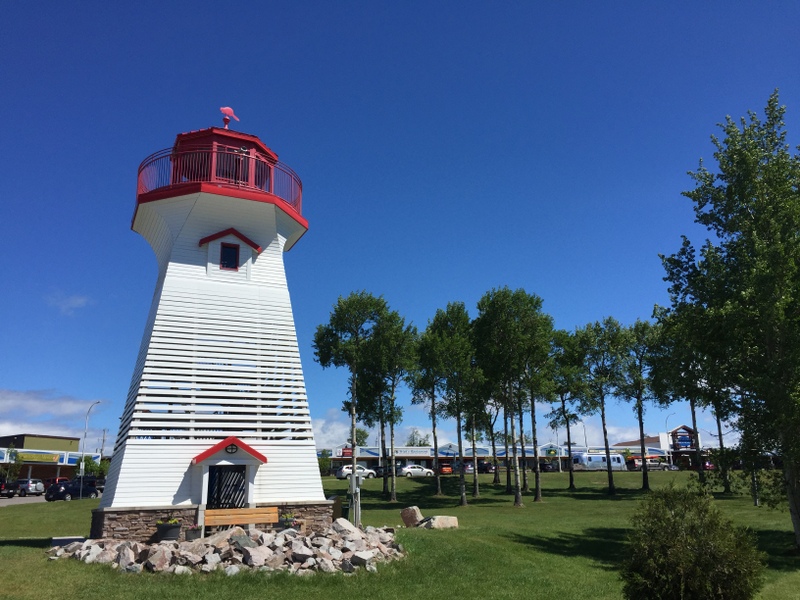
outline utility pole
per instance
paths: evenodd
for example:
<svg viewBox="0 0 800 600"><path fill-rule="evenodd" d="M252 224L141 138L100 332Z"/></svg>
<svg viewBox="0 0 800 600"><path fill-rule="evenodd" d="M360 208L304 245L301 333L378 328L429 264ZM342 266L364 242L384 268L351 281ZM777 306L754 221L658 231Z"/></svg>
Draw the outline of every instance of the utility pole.
<svg viewBox="0 0 800 600"><path fill-rule="evenodd" d="M104 454L104 449L107 433L108 430L105 427L102 431L103 435L102 434L100 453L101 459L103 458Z"/></svg>

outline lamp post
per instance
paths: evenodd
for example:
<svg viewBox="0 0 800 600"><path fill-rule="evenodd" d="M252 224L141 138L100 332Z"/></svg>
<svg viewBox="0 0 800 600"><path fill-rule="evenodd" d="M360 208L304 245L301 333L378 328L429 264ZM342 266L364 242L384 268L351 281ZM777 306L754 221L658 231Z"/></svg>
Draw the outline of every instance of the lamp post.
<svg viewBox="0 0 800 600"><path fill-rule="evenodd" d="M669 437L668 421L670 417L675 415L677 413L672 413L666 416L665 423L665 431L668 436L668 447L667 452L668 460L668 464L671 468L672 464L672 445L671 440Z"/></svg>
<svg viewBox="0 0 800 600"><path fill-rule="evenodd" d="M91 404L86 414L83 441L83 445L81 458L80 473L80 486L79 496L82 500L82 493L84 484L85 464L85 455L86 439L88 431L88 424L89 414L92 408L101 402L98 400Z"/></svg>
<svg viewBox="0 0 800 600"><path fill-rule="evenodd" d="M583 428L584 438L585 448L585 450L588 454L588 444L585 426L585 422L581 420L581 424Z"/></svg>

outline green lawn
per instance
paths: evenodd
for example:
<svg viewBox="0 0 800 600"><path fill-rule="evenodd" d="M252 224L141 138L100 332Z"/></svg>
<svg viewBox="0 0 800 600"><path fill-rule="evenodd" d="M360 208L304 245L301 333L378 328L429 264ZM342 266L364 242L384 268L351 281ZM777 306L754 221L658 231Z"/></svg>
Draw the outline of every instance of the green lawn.
<svg viewBox="0 0 800 600"><path fill-rule="evenodd" d="M619 561L624 555L630 513L639 497L640 473L616 473L618 495L611 499L604 494L605 473L576 473L577 492L566 492L567 474L542 474L546 501L536 504L526 495L524 508L513 508L511 498L489 484L491 476L482 475L482 496L463 508L457 507L457 477L445 477L445 497L432 497L432 479L399 480L399 502L392 505L381 500L382 480L367 480L363 489L365 525L399 525L399 510L417 504L425 516L445 514L458 516L460 527L457 531L400 530L397 537L410 553L407 559L379 567L378 574L339 575L304 578L250 574L229 578L219 574L187 576L119 574L106 566L48 560L44 552L51 536L89 534L90 510L98 504L96 500L0 507L0 597L11 600L56 597L110 600L175 598L188 600L277 597L283 599L384 598L393 600L439 598L506 598L562 600L620 598ZM747 497L718 499L718 506L738 524L748 525L757 532L762 550L768 554L767 583L760 597L766 599L800 598L800 558L792 550L792 533L788 513L753 507ZM687 473L651 473L653 486L686 482ZM343 494L347 483L328 478L324 480L327 494Z"/></svg>

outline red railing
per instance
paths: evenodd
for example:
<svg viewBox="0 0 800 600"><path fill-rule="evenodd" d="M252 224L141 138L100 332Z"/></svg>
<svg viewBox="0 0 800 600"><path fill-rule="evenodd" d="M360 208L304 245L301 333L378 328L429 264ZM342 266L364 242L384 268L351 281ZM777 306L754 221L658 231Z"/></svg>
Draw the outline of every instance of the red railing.
<svg viewBox="0 0 800 600"><path fill-rule="evenodd" d="M138 173L137 195L190 183L207 182L234 188L270 193L287 202L298 214L302 214L302 183L294 171L282 163L269 162L265 156L253 149L238 148L216 144L211 149L207 146L182 148L178 151L167 149L152 154L141 163Z"/></svg>

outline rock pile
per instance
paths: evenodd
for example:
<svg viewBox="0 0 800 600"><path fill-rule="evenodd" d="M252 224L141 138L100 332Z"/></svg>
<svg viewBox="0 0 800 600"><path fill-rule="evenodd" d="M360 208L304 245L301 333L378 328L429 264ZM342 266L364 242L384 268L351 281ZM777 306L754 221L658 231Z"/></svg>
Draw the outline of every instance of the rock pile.
<svg viewBox="0 0 800 600"><path fill-rule="evenodd" d="M402 547L394 541L394 529L368 527L363 531L340 517L324 534L314 533L307 536L293 529L288 529L278 532L265 532L253 529L246 531L239 526L193 541L179 542L166 542L150 545L129 541L99 539L73 542L65 546L52 547L48 552L51 559L70 557L89 563L104 563L128 572L152 571L185 574L223 570L228 575L234 575L243 569L266 571L286 571L299 575L309 575L319 571L351 573L359 568L375 572L377 563L401 558L405 555Z"/></svg>

